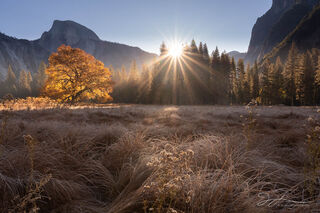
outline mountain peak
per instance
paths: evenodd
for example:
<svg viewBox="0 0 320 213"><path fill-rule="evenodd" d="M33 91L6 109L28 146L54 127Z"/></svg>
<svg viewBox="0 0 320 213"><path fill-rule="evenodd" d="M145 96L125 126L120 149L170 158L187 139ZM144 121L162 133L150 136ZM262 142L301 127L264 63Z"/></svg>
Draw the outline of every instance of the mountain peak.
<svg viewBox="0 0 320 213"><path fill-rule="evenodd" d="M319 3L319 0L273 0L271 11L276 12L274 13L279 13L286 10L290 9L293 6L297 4L303 4L312 7L318 3Z"/></svg>
<svg viewBox="0 0 320 213"><path fill-rule="evenodd" d="M56 36L57 34L61 34L65 36L76 36L80 38L87 39L96 40L100 40L98 36L91 30L84 26L73 21L67 20L65 21L55 20L49 32L50 33L55 35Z"/></svg>
<svg viewBox="0 0 320 213"><path fill-rule="evenodd" d="M57 47L57 46L51 44L53 44L61 43L72 46L80 42L81 41L86 40L100 41L99 37L91 30L84 26L73 21L67 20L65 21L55 20L51 28L48 32L44 32L41 37L39 42L43 45L41 46L45 46L51 51L55 51Z"/></svg>
<svg viewBox="0 0 320 213"><path fill-rule="evenodd" d="M288 9L294 5L297 1L298 0L273 0L273 2L271 10L275 12L276 13L278 13L287 9Z"/></svg>

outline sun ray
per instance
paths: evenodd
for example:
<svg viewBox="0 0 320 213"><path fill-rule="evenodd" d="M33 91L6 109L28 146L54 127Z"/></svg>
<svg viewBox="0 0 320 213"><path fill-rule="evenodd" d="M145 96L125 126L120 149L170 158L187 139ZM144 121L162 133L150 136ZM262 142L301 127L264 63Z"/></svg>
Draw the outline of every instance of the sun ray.
<svg viewBox="0 0 320 213"><path fill-rule="evenodd" d="M182 60L178 60L181 70L182 76L183 74L183 79L185 82L186 88L188 92L189 93L191 98L192 98L192 100L194 95L190 85L190 82L186 72L182 63L183 62Z"/></svg>
<svg viewBox="0 0 320 213"><path fill-rule="evenodd" d="M183 62L187 67L190 72L201 85L202 83L202 86L206 86L204 82L202 82L202 81L198 74L193 70L191 65L185 60L183 58L181 59Z"/></svg>

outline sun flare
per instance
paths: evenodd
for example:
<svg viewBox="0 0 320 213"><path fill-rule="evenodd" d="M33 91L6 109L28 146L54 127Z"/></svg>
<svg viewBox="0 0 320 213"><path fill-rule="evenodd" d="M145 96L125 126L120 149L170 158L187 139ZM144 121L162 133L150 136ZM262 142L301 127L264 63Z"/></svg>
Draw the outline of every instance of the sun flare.
<svg viewBox="0 0 320 213"><path fill-rule="evenodd" d="M183 45L181 43L177 42L173 42L170 46L169 44L169 56L173 57L174 58L180 58L183 54Z"/></svg>

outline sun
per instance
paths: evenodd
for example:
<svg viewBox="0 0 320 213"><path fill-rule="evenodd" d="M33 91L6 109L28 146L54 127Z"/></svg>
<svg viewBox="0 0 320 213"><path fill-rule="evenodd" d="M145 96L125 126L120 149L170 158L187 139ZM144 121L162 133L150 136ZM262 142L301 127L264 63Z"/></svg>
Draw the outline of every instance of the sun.
<svg viewBox="0 0 320 213"><path fill-rule="evenodd" d="M184 48L182 44L178 42L175 42L171 43L168 47L168 55L171 56L171 57L177 59L175 58L180 58L183 54L183 48Z"/></svg>

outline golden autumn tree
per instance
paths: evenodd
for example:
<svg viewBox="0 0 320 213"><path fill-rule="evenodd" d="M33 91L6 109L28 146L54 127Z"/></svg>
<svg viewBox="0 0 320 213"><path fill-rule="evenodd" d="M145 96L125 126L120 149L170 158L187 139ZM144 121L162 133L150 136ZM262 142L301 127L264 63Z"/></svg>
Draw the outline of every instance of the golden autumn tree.
<svg viewBox="0 0 320 213"><path fill-rule="evenodd" d="M60 102L73 103L81 101L95 100L99 102L107 102L113 98L109 95L112 91L111 73L108 68L104 67L104 65L101 61L97 60L91 55L80 49L63 45L58 48L57 52L52 54L49 58L49 65L46 71L48 78L42 91L42 94Z"/></svg>

